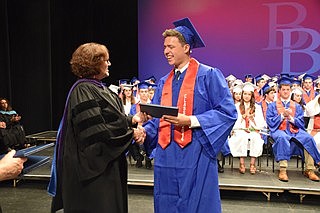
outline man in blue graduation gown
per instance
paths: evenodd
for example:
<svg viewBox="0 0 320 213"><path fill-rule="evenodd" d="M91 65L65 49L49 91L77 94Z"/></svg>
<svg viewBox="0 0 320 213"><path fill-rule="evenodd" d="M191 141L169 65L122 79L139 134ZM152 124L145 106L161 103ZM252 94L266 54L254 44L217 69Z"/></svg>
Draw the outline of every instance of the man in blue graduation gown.
<svg viewBox="0 0 320 213"><path fill-rule="evenodd" d="M226 140L237 118L237 113L227 84L223 75L219 70L200 63L190 56L190 50L195 48L204 47L205 45L188 18L174 22L175 28L167 30L163 33L164 39L164 54L170 64L174 69L160 80L152 103L167 106L178 106L179 110L178 116L164 116L160 119L155 118L144 125L146 135L145 145L149 151L156 147L154 173L154 204L156 213L163 212L167 213L176 212L221 212L221 207L218 180L218 173L216 156L220 151Z"/></svg>
<svg viewBox="0 0 320 213"><path fill-rule="evenodd" d="M306 169L304 173L305 176L314 181L319 181L319 177L314 172L314 162L319 164L320 160L320 155L316 147L315 141L311 135L304 130L304 121L303 117L304 113L302 107L298 104L290 100L291 92L291 78L284 77L279 80L279 93L280 97L274 102L268 105L266 116L266 120L271 133L271 136L275 142L273 148L276 160L280 165L279 180L287 182L288 180L286 169L288 165L287 161L290 160L292 146L295 144L303 150L306 165Z"/></svg>

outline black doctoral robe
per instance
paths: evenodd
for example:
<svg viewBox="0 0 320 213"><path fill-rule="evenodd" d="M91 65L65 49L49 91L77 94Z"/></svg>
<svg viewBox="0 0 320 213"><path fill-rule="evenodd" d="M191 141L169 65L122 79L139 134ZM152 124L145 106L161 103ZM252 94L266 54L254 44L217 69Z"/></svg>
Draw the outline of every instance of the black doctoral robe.
<svg viewBox="0 0 320 213"><path fill-rule="evenodd" d="M61 165L57 163L57 192L52 203L52 213L57 210L63 208L65 213L72 212L93 212L98 213L115 212L119 213L128 212L127 201L127 163L125 153L127 148L132 141L133 131L131 127L131 122L132 116L125 115L121 101L115 93L105 87L100 87L91 82L81 82L76 85L70 94L66 111L66 116L63 129L61 159Z"/></svg>

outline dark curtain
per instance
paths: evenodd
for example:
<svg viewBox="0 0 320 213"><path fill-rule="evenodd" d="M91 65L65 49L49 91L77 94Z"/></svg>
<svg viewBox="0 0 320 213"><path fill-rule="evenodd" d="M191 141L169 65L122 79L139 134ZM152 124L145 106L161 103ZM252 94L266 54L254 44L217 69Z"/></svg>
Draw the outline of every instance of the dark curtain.
<svg viewBox="0 0 320 213"><path fill-rule="evenodd" d="M70 87L76 79L70 71L69 62L72 52L81 44L88 42L96 42L104 44L109 48L111 62L110 75L104 82L116 84L118 79L136 77L138 72L137 41L137 0L120 1L116 0L70 0L66 1L58 0L32 0L28 1L18 0L1 0L0 21L1 26L0 37L0 68L1 72L0 97L6 97L10 100L13 107L22 117L22 122L28 134L49 130L57 130L63 110L66 97Z"/></svg>

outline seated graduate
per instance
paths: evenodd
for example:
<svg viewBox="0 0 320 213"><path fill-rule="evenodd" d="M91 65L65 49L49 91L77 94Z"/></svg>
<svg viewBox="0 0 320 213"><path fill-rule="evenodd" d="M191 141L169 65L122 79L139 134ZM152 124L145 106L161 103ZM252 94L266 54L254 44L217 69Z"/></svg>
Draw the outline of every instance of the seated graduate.
<svg viewBox="0 0 320 213"><path fill-rule="evenodd" d="M131 106L135 104L136 102L135 98L133 94L133 85L129 84L122 85L123 88L122 93L122 98L121 96L123 107L124 105L125 114L128 115L130 114Z"/></svg>
<svg viewBox="0 0 320 213"><path fill-rule="evenodd" d="M24 148L25 142L26 142L25 133L22 125L20 124L21 116L17 114L17 112L13 110L11 106L10 105L9 100L5 98L0 98L0 122L2 122L2 124L0 130L0 153L4 153L8 151L8 149L17 149Z"/></svg>
<svg viewBox="0 0 320 213"><path fill-rule="evenodd" d="M257 102L261 102L261 101L263 97L262 88L266 83L266 81L262 75L261 74L255 77L256 86L257 86L254 92L255 100Z"/></svg>
<svg viewBox="0 0 320 213"><path fill-rule="evenodd" d="M137 86L138 88L138 94L140 98L140 99L137 103L132 105L130 110L130 114L133 115L139 112L140 112L140 103L146 104L151 102L149 98L149 87L153 85L148 82L144 81L140 82ZM141 168L143 166L142 163L144 159L144 157L141 153L141 152L145 152L145 149L143 145L138 145L140 144L133 142L134 143L129 146L129 152L132 156L133 158L136 162L136 166L137 168ZM145 165L147 169L151 169L152 165L151 163L151 159L147 156L146 155L145 161ZM137 124L141 126L142 126L142 123Z"/></svg>
<svg viewBox="0 0 320 213"><path fill-rule="evenodd" d="M309 117L310 119L308 123L307 129L308 133L309 133L313 136L317 146L318 151L320 152L320 94L316 96L314 100L310 101L306 106L305 113L306 117Z"/></svg>
<svg viewBox="0 0 320 213"><path fill-rule="evenodd" d="M265 122L262 111L261 106L255 103L254 92L255 87L251 82L247 82L243 84L242 98L240 103L236 104L236 108L238 113L238 117L236 122L233 128L233 131L229 140L229 145L231 153L234 157L240 157L240 161L239 172L244 175L245 171L245 159L247 155L247 150L250 150L249 155L251 157L250 164L250 173L255 175L256 171L255 162L256 158L262 154L263 146L264 142L260 135L258 130L263 128L265 126Z"/></svg>
<svg viewBox="0 0 320 213"><path fill-rule="evenodd" d="M305 110L305 106L304 102L302 98L303 92L302 88L298 87L297 87L293 89L292 88L291 100L292 100L297 103L301 106L303 110Z"/></svg>
<svg viewBox="0 0 320 213"><path fill-rule="evenodd" d="M270 132L270 136L274 139L273 150L276 161L280 163L279 180L281 181L288 182L288 177L287 172L288 162L291 156L291 149L294 144L297 144L300 149L303 149L306 166L306 169L304 173L305 176L314 181L319 181L319 177L314 172L314 163L315 161L318 165L320 161L320 154L317 149L313 137L304 130L304 113L301 106L290 99L291 89L291 79L287 77L282 77L279 81L279 97L276 102L270 103L267 110L266 119Z"/></svg>
<svg viewBox="0 0 320 213"><path fill-rule="evenodd" d="M302 87L304 91L303 96L304 103L306 104L310 101L314 99L318 94L319 93L315 91L313 85L313 80L315 79L312 75L306 74L303 77L303 83L302 81L303 86L304 87Z"/></svg>
<svg viewBox="0 0 320 213"><path fill-rule="evenodd" d="M232 90L232 96L235 104L240 103L242 94L242 85L238 85L234 86L231 90Z"/></svg>

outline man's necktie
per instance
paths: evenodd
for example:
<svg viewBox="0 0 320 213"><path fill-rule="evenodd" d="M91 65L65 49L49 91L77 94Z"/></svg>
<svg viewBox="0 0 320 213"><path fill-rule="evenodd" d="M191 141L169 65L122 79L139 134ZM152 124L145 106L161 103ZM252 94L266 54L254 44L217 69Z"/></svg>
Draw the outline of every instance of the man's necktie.
<svg viewBox="0 0 320 213"><path fill-rule="evenodd" d="M180 78L181 73L178 69L175 73L175 80L179 80Z"/></svg>

